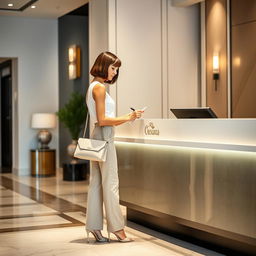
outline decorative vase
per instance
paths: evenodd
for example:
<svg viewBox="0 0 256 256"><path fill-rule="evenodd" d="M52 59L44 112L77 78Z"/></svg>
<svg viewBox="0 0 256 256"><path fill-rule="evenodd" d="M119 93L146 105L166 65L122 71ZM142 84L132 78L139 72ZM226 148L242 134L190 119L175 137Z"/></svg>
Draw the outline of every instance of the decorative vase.
<svg viewBox="0 0 256 256"><path fill-rule="evenodd" d="M78 161L76 160L78 159L74 158L74 154L77 144L78 141L73 139L71 145L70 143L67 147L67 152L69 156L70 156L72 160L71 159L71 163L75 163Z"/></svg>

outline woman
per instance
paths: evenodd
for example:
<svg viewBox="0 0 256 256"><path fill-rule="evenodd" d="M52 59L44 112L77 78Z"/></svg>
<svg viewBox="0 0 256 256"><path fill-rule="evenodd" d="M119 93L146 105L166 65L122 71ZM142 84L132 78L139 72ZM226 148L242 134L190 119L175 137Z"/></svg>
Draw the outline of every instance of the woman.
<svg viewBox="0 0 256 256"><path fill-rule="evenodd" d="M115 117L115 103L106 90L104 83L113 84L117 80L119 73L119 69L121 65L121 61L113 54L109 52L102 52L97 58L90 72L90 74L94 77L88 89L86 99L87 104L91 120L95 125L91 138L98 139L109 140L107 152L107 158L105 162L96 162L92 161L88 194L86 222L87 240L88 241L90 231L98 242L103 242L110 241L110 233L113 233L120 242L129 242L133 240L127 238L124 229L124 222L119 203L119 186L117 162L115 147L113 140L114 136L114 126L119 125L128 121L132 121L141 117L142 110L134 111L122 116ZM104 204L107 222L108 238L102 236L101 231L103 228L103 202Z"/></svg>

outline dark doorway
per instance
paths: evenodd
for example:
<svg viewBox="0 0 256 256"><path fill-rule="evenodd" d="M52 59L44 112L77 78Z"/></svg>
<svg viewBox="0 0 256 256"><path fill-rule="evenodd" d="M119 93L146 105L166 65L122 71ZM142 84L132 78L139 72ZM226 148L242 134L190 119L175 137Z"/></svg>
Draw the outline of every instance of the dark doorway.
<svg viewBox="0 0 256 256"><path fill-rule="evenodd" d="M12 171L12 64L11 59L0 64L0 94L1 102L0 106L1 114L1 165L0 172L7 173Z"/></svg>

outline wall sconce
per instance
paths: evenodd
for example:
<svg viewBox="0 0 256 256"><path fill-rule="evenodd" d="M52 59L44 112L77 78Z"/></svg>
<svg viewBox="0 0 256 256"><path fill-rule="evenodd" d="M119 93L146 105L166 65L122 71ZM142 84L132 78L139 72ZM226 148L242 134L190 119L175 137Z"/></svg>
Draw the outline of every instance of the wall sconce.
<svg viewBox="0 0 256 256"><path fill-rule="evenodd" d="M214 54L213 57L213 79L215 82L215 91L217 91L217 80L219 80L219 56L218 54Z"/></svg>
<svg viewBox="0 0 256 256"><path fill-rule="evenodd" d="M77 46L77 45L73 45L69 47L68 51L69 65L68 63L69 80L72 80L80 77L81 75L80 58L80 47Z"/></svg>

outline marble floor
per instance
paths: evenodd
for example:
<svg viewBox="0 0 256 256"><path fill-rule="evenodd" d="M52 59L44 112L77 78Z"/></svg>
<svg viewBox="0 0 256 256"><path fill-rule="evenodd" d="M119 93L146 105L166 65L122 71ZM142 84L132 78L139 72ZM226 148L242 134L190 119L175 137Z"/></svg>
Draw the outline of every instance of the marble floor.
<svg viewBox="0 0 256 256"><path fill-rule="evenodd" d="M133 255L138 256L192 256L206 255L213 256L224 255L169 236L152 230L128 221L127 223L126 232L128 236L134 239L134 242L124 244L117 241L113 235L111 238L111 242L102 244L95 242L92 236L91 236L88 244L85 236L85 228L86 204L88 184L88 179L84 181L63 181L61 170L58 170L56 177L38 178L27 176L16 176L12 174L0 174L0 256L30 255L47 256L51 255L94 256L129 256ZM126 208L122 206L122 211L125 219L126 212ZM103 232L106 236L106 223Z"/></svg>

